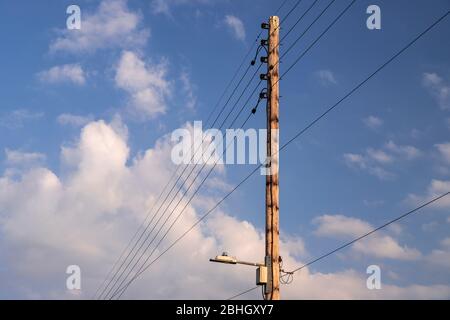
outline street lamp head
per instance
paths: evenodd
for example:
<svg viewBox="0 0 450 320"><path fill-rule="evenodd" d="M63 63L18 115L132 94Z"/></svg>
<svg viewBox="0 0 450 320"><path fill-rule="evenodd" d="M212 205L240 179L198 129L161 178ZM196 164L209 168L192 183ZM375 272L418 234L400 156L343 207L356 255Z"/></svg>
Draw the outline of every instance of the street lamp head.
<svg viewBox="0 0 450 320"><path fill-rule="evenodd" d="M210 259L211 262L223 263L228 264L237 264L237 260L235 257L231 257L226 254L226 252L224 252L223 255L216 256L214 259Z"/></svg>

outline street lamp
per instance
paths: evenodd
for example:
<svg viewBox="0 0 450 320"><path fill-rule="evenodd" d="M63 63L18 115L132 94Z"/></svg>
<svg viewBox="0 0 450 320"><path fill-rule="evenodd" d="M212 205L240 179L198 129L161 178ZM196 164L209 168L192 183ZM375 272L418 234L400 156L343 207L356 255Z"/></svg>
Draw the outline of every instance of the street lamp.
<svg viewBox="0 0 450 320"><path fill-rule="evenodd" d="M257 267L256 274L256 284L259 285L263 285L267 284L267 267L265 264L261 263L249 262L237 260L235 257L230 256L225 252L221 254L223 255L219 255L214 258L210 259L210 262L220 263L227 264L231 264L235 265L237 264L246 265L250 266Z"/></svg>

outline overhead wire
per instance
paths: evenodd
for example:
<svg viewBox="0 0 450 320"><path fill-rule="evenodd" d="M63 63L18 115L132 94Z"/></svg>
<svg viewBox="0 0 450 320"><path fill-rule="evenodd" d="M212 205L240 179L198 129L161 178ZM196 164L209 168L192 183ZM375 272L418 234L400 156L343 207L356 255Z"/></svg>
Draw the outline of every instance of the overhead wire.
<svg viewBox="0 0 450 320"><path fill-rule="evenodd" d="M144 245L147 241L151 235L151 234L163 217L185 185L188 181L188 180L196 169L196 165L194 165L188 173L187 177L181 179L185 170L181 174L172 188L155 213L154 217L159 216L152 228L138 248L121 273L118 278L117 277L112 286L108 291L106 295L107 296L110 294L114 287L120 280L139 253ZM222 128L226 120L234 110L240 100L245 93L257 73L261 67L261 63L260 65L254 73L250 79L236 102L226 116L225 121L223 120L219 130ZM179 180L183 180L173 196L172 195L168 205L163 210L161 215L160 211L164 205L172 191L174 190ZM191 158L191 162L192 162L197 152L201 149L201 144L194 153ZM138 262L141 259L143 254L145 254L145 250L139 255ZM146 233L151 224L149 223L146 228L145 231ZM219 118L220 114L214 121L214 125ZM186 165L185 169L190 166ZM233 94L237 91L233 90ZM228 99L227 102L228 103L230 99ZM203 143L203 137L202 139L202 145ZM135 262L134 266L137 264Z"/></svg>
<svg viewBox="0 0 450 320"><path fill-rule="evenodd" d="M379 67L372 73L334 104L311 122L290 139L280 148L279 153L295 140L307 131L334 109L340 105L377 74L390 64L426 34L429 32L445 19L447 18L450 13L448 10L446 13L434 22L427 28L408 43L397 52L389 59ZM262 165L259 165L251 172L234 188L229 192L199 219L187 230L171 244L168 248L163 251L148 265L138 274L140 275L158 260L199 224L233 193L261 168ZM318 43L315 40L313 44ZM295 64L299 62L296 60ZM320 39L323 34L319 37Z"/></svg>
<svg viewBox="0 0 450 320"><path fill-rule="evenodd" d="M335 23L342 17L343 13L344 13L349 9L349 5L330 25L319 37L316 41L314 41L312 45L306 50L305 51L302 56L304 56L320 39ZM298 63L299 59L298 60L294 63ZM355 0L352 2L353 4ZM291 69L290 67L289 71ZM274 85L277 83L273 84Z"/></svg>
<svg viewBox="0 0 450 320"><path fill-rule="evenodd" d="M235 74L222 95L219 100L214 109L208 118L207 123L216 109L223 97L226 92L235 78L242 66L245 60L245 57ZM301 2L301 1L302 0L298 1L297 2L294 6L283 19L287 19L290 14L296 9ZM276 11L275 15L276 14L277 14L287 1L288 0L285 0ZM215 123L223 111L224 109L223 107L221 111L214 122ZM121 255L121 256L118 261L120 261L121 257L122 257L129 246L127 246L127 247ZM262 32L262 30L257 37L256 43L257 42ZM249 66L241 79L241 80L249 70ZM250 54L251 50L249 50L249 51L246 56L246 57ZM176 185L179 180L178 178L174 185ZM186 168L185 168L180 176L181 177L184 172ZM141 237L140 237L136 243L136 244L140 241ZM114 270L114 265L113 267L109 274ZM145 234L146 230L144 230L144 231L141 235ZM229 100L228 100L224 107L228 104ZM169 191L168 195L171 193L172 189ZM120 270L123 265L123 263L119 269L117 270ZM135 238L135 237L138 232L132 237ZM129 254L125 260L126 261L129 256ZM157 213L153 216L153 218L155 217ZM174 178L172 178L168 181L170 181ZM130 254L133 250L133 248L130 252ZM230 97L234 94L234 91L233 93ZM151 224L152 220L151 222L148 224ZM130 243L133 241L132 239ZM108 276L107 276L105 280L106 280ZM293 29L292 27L291 30ZM167 200L167 195L166 198ZM164 203L165 199L163 202Z"/></svg>
<svg viewBox="0 0 450 320"><path fill-rule="evenodd" d="M151 208L148 212L143 222L140 226L115 263L106 276L105 279L97 289L94 295L94 297L97 295L103 285L104 286L107 280L112 273L119 262L128 250L136 238L142 228L143 227L161 198L176 175L178 175L178 168L174 172L164 187L162 191L154 202ZM252 46L247 52L239 66L223 92L220 97L212 111L210 113L206 121L207 124L214 113L228 90L231 86L231 85L235 80L240 71L241 71L244 64L247 61L250 54L253 50L257 43L262 33L261 31L257 36L255 41ZM238 86L242 80L248 72L249 68L248 66L247 68L240 80L239 79ZM188 166L186 165L183 170L179 177L181 177L185 171ZM99 297L103 295L107 288L106 286ZM133 250L135 245L125 259L125 261ZM234 90L229 99L232 97L236 90ZM139 238L136 243L140 241L142 234ZM222 109L225 108L229 101L228 101ZM178 178L174 185L178 183L179 179ZM171 189L168 194L169 195L173 189ZM119 270L124 265L122 264ZM115 274L113 277L117 276ZM218 117L216 117L216 121Z"/></svg>
<svg viewBox="0 0 450 320"><path fill-rule="evenodd" d="M186 203L175 219L166 231L152 251L147 257L144 262L136 273L136 274L124 287L120 287L123 283L119 285L119 289L110 297L113 298L116 296L116 293L119 293L119 298L130 284L134 281L144 268L148 261L159 246L163 242L167 235L181 216L205 182L210 175L212 173L219 162L220 158L218 158L210 169L209 171ZM243 123L240 127L243 128L254 113L250 112L247 117ZM262 81L260 81L253 91L246 103L245 102L244 107L260 85ZM226 147L223 152L222 157L223 157L228 149L232 145L231 141ZM204 162L202 169L207 165L212 157L212 153L209 158ZM197 175L191 184L188 188L188 190L190 189L198 175ZM150 242L146 249L147 250L151 244ZM181 202L182 197L177 205ZM169 216L165 221L168 221ZM163 228L161 227L158 233ZM174 212L172 210L171 216ZM157 237L155 236L152 241ZM241 111L242 112L244 108L242 108ZM235 120L238 118L236 116Z"/></svg>
<svg viewBox="0 0 450 320"><path fill-rule="evenodd" d="M375 228L368 232L330 251L291 271L287 273L291 275L297 272L328 257L337 252L344 249L357 242L379 231L380 230L409 216L420 211L422 209L429 206L442 199L450 195L450 191L449 191L434 198L407 212L395 218L376 228ZM250 292L260 287L256 286L239 293L226 300L231 300Z"/></svg>

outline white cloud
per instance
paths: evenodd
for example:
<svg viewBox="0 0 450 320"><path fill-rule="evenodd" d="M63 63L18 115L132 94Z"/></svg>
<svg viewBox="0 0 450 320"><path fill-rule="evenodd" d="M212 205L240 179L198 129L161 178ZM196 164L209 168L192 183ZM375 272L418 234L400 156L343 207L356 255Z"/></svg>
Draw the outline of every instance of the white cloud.
<svg viewBox="0 0 450 320"><path fill-rule="evenodd" d="M366 152L367 152L368 157L372 159L377 162L384 164L392 163L394 161L393 157L382 150L370 148L368 148Z"/></svg>
<svg viewBox="0 0 450 320"><path fill-rule="evenodd" d="M41 82L50 83L54 84L55 83L62 83L66 82L71 83L78 85L83 85L86 81L85 72L79 64L65 64L67 65L56 66L44 71L39 72L37 75Z"/></svg>
<svg viewBox="0 0 450 320"><path fill-rule="evenodd" d="M409 194L406 199L406 202L411 205L414 206L418 205L431 200L448 192L450 192L450 181L445 181L441 180L433 179L427 189L424 195ZM444 208L442 209L450 208L450 196L447 196L434 203L432 206L436 208Z"/></svg>
<svg viewBox="0 0 450 320"><path fill-rule="evenodd" d="M381 180L389 180L394 178L395 176L394 174L384 169L378 165L374 164L374 159L371 158L369 154L364 155L351 153L347 153L343 155L344 162L351 168L354 168L366 171L370 174L377 177Z"/></svg>
<svg viewBox="0 0 450 320"><path fill-rule="evenodd" d="M344 154L344 159L348 165L356 165L361 168L365 168L366 166L366 162L365 157L359 154L349 153L346 154Z"/></svg>
<svg viewBox="0 0 450 320"><path fill-rule="evenodd" d="M96 52L96 50L110 48L133 48L145 45L150 33L148 29L141 27L142 21L142 17L140 13L133 12L128 8L126 0L103 0L97 9L95 13L85 13L83 10L81 30L60 30L60 36L51 43L50 48L50 52L64 51L74 53Z"/></svg>
<svg viewBox="0 0 450 320"><path fill-rule="evenodd" d="M441 155L444 162L445 162L448 164L450 164L450 143L445 143L441 144L436 144L435 147L437 148Z"/></svg>
<svg viewBox="0 0 450 320"><path fill-rule="evenodd" d="M380 258L384 258L400 260L416 260L421 258L421 253L416 249L405 246L401 246L393 237L389 236L374 236L369 238L368 238L354 244L353 249L361 254L368 255Z"/></svg>
<svg viewBox="0 0 450 320"><path fill-rule="evenodd" d="M315 233L315 235L332 237L336 236L345 237L357 237L370 231L372 228L370 224L366 222L359 219L345 216L341 215L323 215L314 219L313 221L317 226Z"/></svg>
<svg viewBox="0 0 450 320"><path fill-rule="evenodd" d="M427 257L427 261L436 266L439 266L447 268L446 269L450 268L450 250L436 249L434 249Z"/></svg>
<svg viewBox="0 0 450 320"><path fill-rule="evenodd" d="M416 158L420 156L421 154L420 150L415 147L407 145L403 145L401 146L396 144L392 141L389 141L386 145L386 149L389 150L395 154L396 154L407 159L407 160L411 160Z"/></svg>
<svg viewBox="0 0 450 320"><path fill-rule="evenodd" d="M225 23L229 28L232 32L235 38L238 40L244 41L246 37L246 34L245 27L242 21L237 17L233 15L226 15L225 18Z"/></svg>
<svg viewBox="0 0 450 320"><path fill-rule="evenodd" d="M45 114L42 112L34 112L27 109L17 109L10 112L2 114L0 117L0 127L4 127L6 128L13 129L22 128L26 122L36 120L42 118Z"/></svg>
<svg viewBox="0 0 450 320"><path fill-rule="evenodd" d="M6 164L9 165L25 165L29 166L43 161L47 158L44 154L35 152L24 152L19 150L15 150L5 149L6 159Z"/></svg>
<svg viewBox="0 0 450 320"><path fill-rule="evenodd" d="M397 145L392 141L388 141L381 149L367 148L364 154L350 153L343 154L344 161L349 167L367 171L368 173L377 177L382 180L386 180L393 179L396 175L385 168L385 167L401 160L406 160L410 161L415 159L421 155L420 150L412 146L406 145Z"/></svg>
<svg viewBox="0 0 450 320"><path fill-rule="evenodd" d="M371 235L367 238L353 244L351 249L355 252L366 255L375 257L402 260L415 260L421 257L420 252L416 249L411 249L406 246L402 246L392 237L379 232ZM315 234L319 236L323 236L335 238L357 238L369 232L375 228L368 223L360 219L338 215L324 215L316 218L313 221L317 226ZM396 233L400 232L397 229Z"/></svg>
<svg viewBox="0 0 450 320"><path fill-rule="evenodd" d="M111 125L101 121L89 123L82 130L79 140L75 144L63 147L61 157L65 170L59 176L47 168L39 167L22 171L19 178L0 176L0 229L2 233L0 259L6 263L7 271L0 273L1 284L10 289L8 296L39 299L69 299L90 298L140 223L174 169L170 159L171 143L169 137L162 137L154 147L130 159L126 128L117 117ZM254 284L254 269L242 266L213 265L207 260L224 250L242 259L261 262L264 252L264 233L248 222L239 220L219 210L202 223L155 264L127 290L125 298L180 299L224 299ZM384 285L382 290L367 290L365 269L359 273L351 270L335 273L313 273L307 267L296 274L292 285L283 288L283 298L338 298L449 298L450 287L442 285L419 286L413 284L403 287ZM297 258L305 254L305 245L301 238L289 237L282 239L281 248L285 269L290 270L302 264ZM198 213L195 207L189 206L160 248L165 248L197 220ZM66 266L78 264L82 270L82 291L76 296L64 291ZM367 228L367 224L359 222L361 232ZM259 291L254 297L260 297Z"/></svg>
<svg viewBox="0 0 450 320"><path fill-rule="evenodd" d="M446 110L450 109L450 84L444 81L444 79L436 73L424 73L422 81L424 86L429 89L430 92L436 100L441 109Z"/></svg>
<svg viewBox="0 0 450 320"><path fill-rule="evenodd" d="M448 237L444 239L441 242L442 246L446 248L450 248L450 237Z"/></svg>
<svg viewBox="0 0 450 320"><path fill-rule="evenodd" d="M365 272L358 272L354 270L347 270L342 272L330 273L313 273L305 269L295 275L293 283L291 285L283 287L282 297L288 299L336 299L340 300L355 299L446 299L450 296L450 286L446 285L417 285L413 284L403 287L387 284L383 282L381 290L368 290L366 286L366 276ZM242 297L249 298L249 295Z"/></svg>
<svg viewBox="0 0 450 320"><path fill-rule="evenodd" d="M331 70L320 70L315 73L316 77L320 80L321 84L326 86L332 84L337 84L334 74Z"/></svg>
<svg viewBox="0 0 450 320"><path fill-rule="evenodd" d="M77 115L66 113L62 114L60 114L57 118L57 122L62 125L69 125L75 127L80 127L85 125L93 120L93 116L92 115L84 116Z"/></svg>
<svg viewBox="0 0 450 320"><path fill-rule="evenodd" d="M375 129L380 128L383 124L384 123L382 119L378 117L372 115L368 117L363 119L364 124L369 128L371 129Z"/></svg>
<svg viewBox="0 0 450 320"><path fill-rule="evenodd" d="M432 252L426 257L427 261L433 265L438 267L442 267L446 269L450 268L450 238L446 238L441 241L441 248L432 250Z"/></svg>
<svg viewBox="0 0 450 320"><path fill-rule="evenodd" d="M167 65L165 62L153 65L145 62L135 53L130 51L124 51L117 66L116 71L115 80L116 86L128 92L130 96L130 106L133 112L147 119L153 118L160 114L164 114L167 109L166 99L171 95L171 83L166 79Z"/></svg>
<svg viewBox="0 0 450 320"><path fill-rule="evenodd" d="M141 221L163 186L175 170L170 159L171 144L170 137L163 137L154 148L138 154L134 159L129 159L129 148L126 142L125 128L120 128L121 124L107 124L101 120L87 124L82 130L80 138L74 145L63 147L61 157L65 170L59 177L47 168L35 167L23 170L18 178L0 176L0 227L2 237L0 258L4 261L7 254L8 268L20 276L12 280L11 274L0 273L1 284L7 283L16 289L26 288L27 297L50 298L71 298L64 289L66 265L77 264L82 268L83 290L78 298L89 298ZM193 298L221 298L232 293L244 279L254 278L253 268L223 268L219 266L212 268L208 259L225 250L244 259L260 261L264 255L264 242L263 233L248 222L236 219L218 210L211 218L194 230L178 245L135 285L130 288L129 297L181 298L187 296L182 289L188 287L197 288L188 295ZM162 246L166 247L197 220L197 211L189 205ZM290 257L286 249L292 250L295 256L304 251L303 241L294 237L289 237L283 250L286 261L295 264L299 262ZM161 274L171 273L170 281L162 278ZM148 281L155 284L156 290L149 290ZM173 261L183 261L183 268ZM224 291L216 291L216 287L221 287Z"/></svg>

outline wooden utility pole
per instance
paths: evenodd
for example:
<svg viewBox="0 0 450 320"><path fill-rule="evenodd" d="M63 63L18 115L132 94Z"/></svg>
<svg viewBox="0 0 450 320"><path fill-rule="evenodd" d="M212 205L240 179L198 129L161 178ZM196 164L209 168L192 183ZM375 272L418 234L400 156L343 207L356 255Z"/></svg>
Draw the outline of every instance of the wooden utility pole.
<svg viewBox="0 0 450 320"><path fill-rule="evenodd" d="M268 131L267 148L267 154L270 160L270 170L266 176L266 260L266 264L268 268L268 281L265 292L266 300L280 300L280 292L279 279L280 275L279 254L279 176L278 172L279 166L279 91L279 19L276 15L269 18L268 71L268 81L267 118L267 127Z"/></svg>

